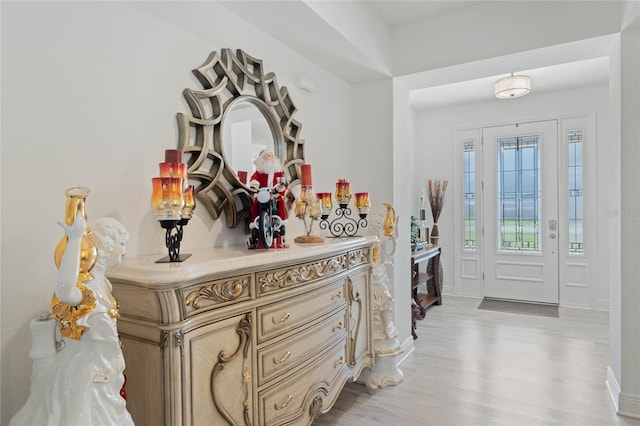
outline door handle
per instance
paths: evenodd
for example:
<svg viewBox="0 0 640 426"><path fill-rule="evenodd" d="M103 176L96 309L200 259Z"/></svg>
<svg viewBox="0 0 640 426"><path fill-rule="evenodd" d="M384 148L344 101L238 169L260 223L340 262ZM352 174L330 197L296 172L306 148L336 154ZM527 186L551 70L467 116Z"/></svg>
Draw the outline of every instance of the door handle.
<svg viewBox="0 0 640 426"><path fill-rule="evenodd" d="M550 233L549 236L551 239L555 239L556 237L556 233Z"/></svg>

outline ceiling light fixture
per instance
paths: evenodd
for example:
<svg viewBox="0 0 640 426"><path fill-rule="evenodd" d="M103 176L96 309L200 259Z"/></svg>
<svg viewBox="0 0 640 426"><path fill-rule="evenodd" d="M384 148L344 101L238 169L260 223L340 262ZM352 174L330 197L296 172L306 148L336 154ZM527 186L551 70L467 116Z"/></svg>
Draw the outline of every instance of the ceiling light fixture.
<svg viewBox="0 0 640 426"><path fill-rule="evenodd" d="M515 76L512 72L509 77L503 78L495 82L495 96L499 99L509 99L523 96L528 94L531 88L529 76L519 75Z"/></svg>

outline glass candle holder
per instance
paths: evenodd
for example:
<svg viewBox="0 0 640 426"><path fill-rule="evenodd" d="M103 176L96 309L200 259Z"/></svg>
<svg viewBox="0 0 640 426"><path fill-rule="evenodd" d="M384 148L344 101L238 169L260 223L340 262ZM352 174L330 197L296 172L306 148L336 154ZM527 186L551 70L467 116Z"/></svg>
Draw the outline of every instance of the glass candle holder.
<svg viewBox="0 0 640 426"><path fill-rule="evenodd" d="M185 163L166 162L162 163L159 163L160 177L183 178L183 190L186 191L188 187L188 181L187 166Z"/></svg>
<svg viewBox="0 0 640 426"><path fill-rule="evenodd" d="M309 216L314 219L318 219L321 215L322 213L321 204L320 200L316 199L309 201Z"/></svg>
<svg viewBox="0 0 640 426"><path fill-rule="evenodd" d="M320 201L321 214L323 218L327 218L330 214L332 209L332 194L329 192L323 192L321 193L316 193L316 199Z"/></svg>
<svg viewBox="0 0 640 426"><path fill-rule="evenodd" d="M350 187L350 182L346 179L339 179L336 185L336 198L338 203L341 207L345 207L348 205L351 198Z"/></svg>
<svg viewBox="0 0 640 426"><path fill-rule="evenodd" d="M360 192L355 194L355 206L358 210L358 212L361 216L364 215L368 215L371 205L368 192Z"/></svg>
<svg viewBox="0 0 640 426"><path fill-rule="evenodd" d="M184 194L184 207L182 211L182 219L190 219L196 206L196 202L194 192L194 185L189 185L186 192Z"/></svg>
<svg viewBox="0 0 640 426"><path fill-rule="evenodd" d="M157 219L160 220L179 220L181 217L181 212L185 204L185 200L183 194L183 179L174 177L152 177L153 190L151 202L151 206Z"/></svg>
<svg viewBox="0 0 640 426"><path fill-rule="evenodd" d="M305 214L306 209L306 205L305 201L301 200L297 200L296 202L295 209L295 216L298 218L303 218Z"/></svg>
<svg viewBox="0 0 640 426"><path fill-rule="evenodd" d="M300 196L300 200L304 201L305 202L310 202L314 199L312 187L302 187L301 190Z"/></svg>

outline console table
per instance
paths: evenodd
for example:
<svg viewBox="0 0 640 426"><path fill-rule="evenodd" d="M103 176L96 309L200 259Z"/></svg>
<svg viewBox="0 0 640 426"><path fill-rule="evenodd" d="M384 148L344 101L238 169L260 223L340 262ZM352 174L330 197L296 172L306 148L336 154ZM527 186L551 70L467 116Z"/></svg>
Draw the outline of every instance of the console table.
<svg viewBox="0 0 640 426"><path fill-rule="evenodd" d="M442 305L442 299L440 287L439 266L441 250L440 246L436 246L417 251L412 252L411 257L411 274L412 280L411 284L412 302L411 316L412 326L412 337L417 340L416 327L416 321L424 319L426 315L426 309L433 304ZM432 272L427 272L427 267L429 259L432 259ZM429 294L428 287L431 281L434 287L433 294ZM424 267L424 272L420 272L421 263Z"/></svg>
<svg viewBox="0 0 640 426"><path fill-rule="evenodd" d="M154 263L158 255L129 259L108 272L114 294L120 301L119 333L124 343L127 406L136 424L175 426L200 425L262 425L309 424L333 405L346 382L357 379L364 369L374 367L371 282L373 245L378 241L375 237L358 237L319 244L293 245L290 249L248 250L244 247L197 250L183 263Z"/></svg>

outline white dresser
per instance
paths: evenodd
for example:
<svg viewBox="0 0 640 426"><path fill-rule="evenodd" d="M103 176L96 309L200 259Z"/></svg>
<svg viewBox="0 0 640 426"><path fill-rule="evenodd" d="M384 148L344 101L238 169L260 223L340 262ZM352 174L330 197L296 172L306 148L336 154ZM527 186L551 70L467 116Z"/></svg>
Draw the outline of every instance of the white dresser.
<svg viewBox="0 0 640 426"><path fill-rule="evenodd" d="M292 244L289 249L255 250L240 248L191 251L192 257L182 263L156 264L158 256L129 259L109 273L114 295L120 300L119 332L123 340L127 382L128 408L137 426L224 425L305 425L332 406L346 382L357 378L366 367L372 368L375 358L373 351L371 295L370 291L374 237L328 240L325 244L303 245Z"/></svg>

